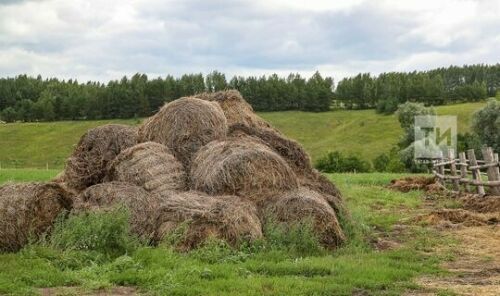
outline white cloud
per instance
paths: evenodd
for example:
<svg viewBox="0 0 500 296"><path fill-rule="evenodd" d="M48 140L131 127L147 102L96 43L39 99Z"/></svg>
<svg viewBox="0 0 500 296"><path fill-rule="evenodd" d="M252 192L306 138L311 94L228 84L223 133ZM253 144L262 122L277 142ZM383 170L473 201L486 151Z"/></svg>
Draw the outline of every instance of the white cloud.
<svg viewBox="0 0 500 296"><path fill-rule="evenodd" d="M296 72L309 75L319 70L338 79L344 76L364 72L380 73L385 71L423 69L452 64L499 62L500 42L500 2L495 0L456 0L428 1L424 0L340 1L312 0L307 1L221 0L202 2L191 0L138 0L134 1L102 0L48 0L16 1L0 4L0 76L28 73L69 78L106 80L141 71L153 75L180 74L188 72L207 72L216 69L229 74L253 75Z"/></svg>

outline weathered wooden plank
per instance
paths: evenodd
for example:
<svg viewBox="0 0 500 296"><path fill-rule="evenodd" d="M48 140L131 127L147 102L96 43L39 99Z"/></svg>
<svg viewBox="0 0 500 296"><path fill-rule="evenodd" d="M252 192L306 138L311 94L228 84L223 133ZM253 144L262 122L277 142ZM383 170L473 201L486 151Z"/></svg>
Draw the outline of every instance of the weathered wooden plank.
<svg viewBox="0 0 500 296"><path fill-rule="evenodd" d="M500 172L499 167L496 165L495 166L491 166L487 168L488 180L491 182L500 181ZM493 165L491 164L496 164L493 150L491 147L486 147L482 149L482 150L484 161L488 164ZM500 188L496 187L490 187L490 192L495 195L500 195Z"/></svg>
<svg viewBox="0 0 500 296"><path fill-rule="evenodd" d="M467 170L467 160L465 152L460 152L459 155L460 163L466 165L461 165L460 168L461 178L467 180L467 175L468 177ZM468 183L465 183L461 182L464 184L464 188L466 192L470 192L470 187Z"/></svg>
<svg viewBox="0 0 500 296"><path fill-rule="evenodd" d="M474 149L471 149L467 151L467 155L471 166L477 166L478 164L475 154L475 153ZM481 174L479 169L474 169L470 171L472 171L473 179L478 184L482 182L481 178ZM480 196L484 196L485 192L484 187L480 185L476 185L477 187L477 191Z"/></svg>

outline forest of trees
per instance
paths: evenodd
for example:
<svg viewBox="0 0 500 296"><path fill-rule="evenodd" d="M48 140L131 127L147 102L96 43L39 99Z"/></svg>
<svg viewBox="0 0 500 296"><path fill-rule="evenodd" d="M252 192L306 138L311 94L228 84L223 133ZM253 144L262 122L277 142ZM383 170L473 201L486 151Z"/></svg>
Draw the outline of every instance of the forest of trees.
<svg viewBox="0 0 500 296"><path fill-rule="evenodd" d="M429 105L439 105L449 103L469 101L475 101L494 96L500 87L500 64L492 65L480 64L460 67L454 65L447 68L440 68L428 71L403 73L398 72L384 73L377 76L372 76L368 73L362 74L341 80L336 89L336 99L349 109L358 109L377 108L379 112L388 113L394 112L398 105L408 101L419 102Z"/></svg>
<svg viewBox="0 0 500 296"><path fill-rule="evenodd" d="M317 72L311 77L307 79L297 74L290 74L287 78L276 75L253 77L236 76L227 81L225 74L215 71L205 77L201 74L187 74L178 78L171 76L150 79L144 74L139 74L106 83L94 82L80 83L75 80L44 79L40 76L35 78L24 75L0 79L0 120L8 122L128 118L149 116L158 110L165 102L202 92L229 89L238 89L256 111L272 111L297 110L318 112L328 111L334 102L339 106L350 109L376 108L379 112L390 113L396 110L398 105L407 101L421 102L427 105L438 105L452 102L473 101L495 95L500 86L500 64L494 65L477 65L458 67L454 66L421 72L400 73L396 72L384 73L375 77L368 74L362 74L341 80L335 90L333 79Z"/></svg>
<svg viewBox="0 0 500 296"><path fill-rule="evenodd" d="M238 89L256 111L278 111L285 110L326 111L330 109L333 92L333 79L323 78L318 72L308 79L306 79L297 74L290 74L286 79L276 75L257 77L234 77L228 82L224 74L214 71L205 77L201 74L184 75L179 78L170 77L150 79L144 74L136 74L130 78L124 77L118 81L111 81L107 84L96 82L79 83L75 80L44 79L40 76L35 78L22 75L12 78L0 79L0 119L7 122L20 121L43 121L93 119L128 118L149 116L155 112L166 102L185 96L207 91L217 91L227 89Z"/></svg>

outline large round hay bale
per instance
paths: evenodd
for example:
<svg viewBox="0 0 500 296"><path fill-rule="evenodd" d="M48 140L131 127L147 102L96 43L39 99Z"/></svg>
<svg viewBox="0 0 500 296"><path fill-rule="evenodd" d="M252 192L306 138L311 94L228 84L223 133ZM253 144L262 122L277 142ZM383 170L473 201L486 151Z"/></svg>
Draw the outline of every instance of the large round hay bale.
<svg viewBox="0 0 500 296"><path fill-rule="evenodd" d="M239 123L229 126L228 133L229 136L251 136L259 139L286 160L290 166L295 172L298 175L302 175L311 171L312 169L310 158L309 156L300 144L293 140L287 138L281 135L276 131L269 129L251 127L244 124Z"/></svg>
<svg viewBox="0 0 500 296"><path fill-rule="evenodd" d="M323 194L329 203L333 206L337 213L344 208L340 192L334 184L326 177L313 168L310 158L304 148L297 142L287 138L273 130L262 128L256 128L241 124L234 124L229 127L228 132L228 136L239 137L244 137L249 136L254 137L260 140L271 149L282 157L289 165L297 176L300 185L319 192Z"/></svg>
<svg viewBox="0 0 500 296"><path fill-rule="evenodd" d="M191 97L179 99L169 103L162 107L159 112L145 121L139 129L139 138L141 142L151 141L163 144L171 149L175 157L188 168L192 157L200 148L211 141L225 138L227 131L227 123L223 112L218 104Z"/></svg>
<svg viewBox="0 0 500 296"><path fill-rule="evenodd" d="M233 138L223 141L213 141L198 151L194 159L190 174L192 188L213 195L239 195L257 202L279 193L298 188L297 178L290 167L282 158L260 142L250 138Z"/></svg>
<svg viewBox="0 0 500 296"><path fill-rule="evenodd" d="M125 182L141 186L151 192L166 190L183 190L187 188L186 179L186 174L183 165L172 155L170 150L165 146L161 144L153 142L145 142L122 151L111 163L107 178L109 180Z"/></svg>
<svg viewBox="0 0 500 296"><path fill-rule="evenodd" d="M188 250L198 246L211 237L224 240L231 245L235 246L242 242L246 242L253 241L262 237L262 230L256 207L251 203L236 196L209 196L200 192L191 191L189 192L163 192L156 195L156 199L159 200L159 204L157 214L157 240L160 241L173 236L178 237L177 241L175 241L176 247L182 250Z"/></svg>
<svg viewBox="0 0 500 296"><path fill-rule="evenodd" d="M221 107L227 120L228 125L239 124L243 124L250 127L259 127L272 128L270 124L254 113L253 109L250 104L248 104L237 90L229 90L225 91L221 91L212 93L201 93L194 96L204 100L217 102Z"/></svg>
<svg viewBox="0 0 500 296"><path fill-rule="evenodd" d="M128 209L130 214L130 227L132 233L145 240L152 241L154 237L155 229L155 211L157 204L154 199L146 190L141 187L121 182L111 182L107 183L103 183L91 186L77 196L74 205L74 212L77 213L87 212L106 211L122 206Z"/></svg>
<svg viewBox="0 0 500 296"><path fill-rule="evenodd" d="M72 205L72 199L64 189L57 183L20 183L16 184L7 184L0 187L0 251L16 251L23 247L31 239L36 239L49 230L57 216L65 210L70 210Z"/></svg>
<svg viewBox="0 0 500 296"><path fill-rule="evenodd" d="M82 190L92 185L102 182L107 170L109 164L121 151L133 146L137 143L137 129L126 125L110 124L91 129L82 136L73 153L67 161L64 176L64 180L69 186L78 190Z"/></svg>
<svg viewBox="0 0 500 296"><path fill-rule="evenodd" d="M336 214L333 208L329 205L321 194L303 187L297 190L291 191L276 198L267 201L263 208L263 212L266 218L267 223L276 223L287 226L293 225L302 222L311 222L313 229L319 240L326 248L333 248L337 247L345 241L345 236L337 218Z"/></svg>

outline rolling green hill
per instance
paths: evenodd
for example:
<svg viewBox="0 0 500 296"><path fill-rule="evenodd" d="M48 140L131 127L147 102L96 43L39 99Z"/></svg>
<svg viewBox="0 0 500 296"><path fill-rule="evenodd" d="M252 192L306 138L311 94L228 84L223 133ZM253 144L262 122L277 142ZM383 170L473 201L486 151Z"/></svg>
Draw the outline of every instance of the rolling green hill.
<svg viewBox="0 0 500 296"><path fill-rule="evenodd" d="M379 154L386 151L397 142L402 132L394 115L389 116L376 114L374 110L349 111L343 110L320 113L313 113L292 111L286 112L260 113L259 114L288 136L302 143L314 160L330 150L338 150L348 153L357 154L370 161ZM139 120L108 120L104 121L76 121L64 122L0 124L0 166L5 167L22 167L45 168L48 163L49 168L62 168L65 159L71 152L81 135L88 129L107 123L121 123L134 125L138 124ZM473 112L482 107L485 103L469 103L437 107L438 115L458 115L459 132L463 132L468 130Z"/></svg>

